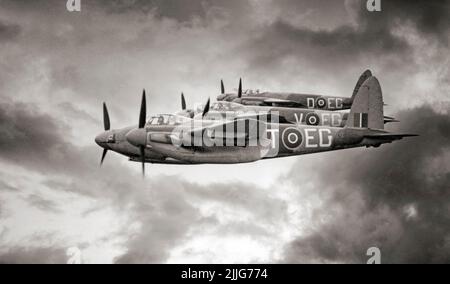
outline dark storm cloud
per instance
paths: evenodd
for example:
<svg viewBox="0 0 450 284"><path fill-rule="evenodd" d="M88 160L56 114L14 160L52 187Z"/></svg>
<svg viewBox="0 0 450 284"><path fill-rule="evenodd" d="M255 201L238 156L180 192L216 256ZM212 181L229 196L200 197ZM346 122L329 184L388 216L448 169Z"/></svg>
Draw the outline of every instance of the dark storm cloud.
<svg viewBox="0 0 450 284"><path fill-rule="evenodd" d="M366 7L366 1L361 1L359 8L358 18L360 22L368 31L381 30L389 31L397 25L412 24L418 31L424 35L436 38L444 44L448 45L448 33L450 29L450 20L448 16L450 12L450 2L446 0L422 1L394 0L382 1L382 12L378 13L372 13L367 11Z"/></svg>
<svg viewBox="0 0 450 284"><path fill-rule="evenodd" d="M141 0L115 0L106 2L104 1L97 1L99 6L109 12L114 13L124 13L132 11L137 11L145 13L151 12L155 12L157 16L172 18L182 21L187 21L196 16L199 17L204 16L205 10L202 1L192 1L162 0L153 0L149 1Z"/></svg>
<svg viewBox="0 0 450 284"><path fill-rule="evenodd" d="M249 69L256 68L272 68L282 63L284 59L301 63L306 62L315 66L319 65L337 71L343 65L352 63L357 65L360 60L371 58L387 59L391 66L396 63L415 62L410 53L413 47L404 39L393 31L400 26L412 24L419 33L431 39L435 39L447 46L450 26L448 1L382 1L382 12L368 12L366 8L366 1L357 0L344 2L355 16L356 25L340 24L331 29L312 29L308 26L292 24L289 17L284 16L290 9L296 11L301 4L297 1L285 1L280 4L274 3L275 8L278 4L284 10L274 22L266 27L255 31L255 36L244 45L242 50L249 59ZM321 2L323 11L335 7Z"/></svg>
<svg viewBox="0 0 450 284"><path fill-rule="evenodd" d="M409 48L406 42L391 35L386 33L384 30L369 32L365 30L360 30L350 26L343 26L331 31L324 30L318 31L314 31L307 28L298 28L282 20L278 20L260 37L248 43L249 57L251 57L250 68L256 66L262 67L267 66L272 66L286 57L293 56L297 60L306 60L320 64L329 64L333 69L338 67L332 67L337 60L341 63L348 62L355 60L366 54L377 55L384 55L392 53L399 54ZM258 49L251 49L251 46L256 46ZM256 56L250 55L254 52Z"/></svg>
<svg viewBox="0 0 450 284"><path fill-rule="evenodd" d="M123 14L132 12L136 12L144 14L152 13L159 18L168 18L176 20L180 22L188 22L194 19L203 19L207 16L209 9L219 8L231 13L241 13L245 11L250 11L250 4L245 0L229 0L225 1L217 0L191 0L187 1L179 0L113 0L109 1L95 0L82 1L81 6L82 11L89 12L93 9L99 9L112 14ZM27 11L40 11L54 14L66 11L66 0L36 0L31 2L22 0L3 0L2 5L8 8L15 9L19 9Z"/></svg>
<svg viewBox="0 0 450 284"><path fill-rule="evenodd" d="M41 113L36 105L28 105L3 100L0 104L0 159L10 161L16 164L34 169L40 171L45 171L51 169L57 172L66 170L72 165L77 165L78 155L68 143L64 139L65 134L63 129L68 130L69 128L60 124L50 115Z"/></svg>
<svg viewBox="0 0 450 284"><path fill-rule="evenodd" d="M4 22L0 19L0 43L8 41L13 39L17 36L19 35L21 30L19 25L12 24Z"/></svg>
<svg viewBox="0 0 450 284"><path fill-rule="evenodd" d="M206 17L209 9L217 8L221 8L233 13L239 12L251 8L247 2L248 1L234 0L223 1L217 0L194 0L190 1L170 0L114 0L106 2L104 1L98 1L97 5L108 12L113 13L124 13L134 11L145 13L153 12L157 16L162 18L164 17L174 19L180 22L187 22L196 18L202 19Z"/></svg>
<svg viewBox="0 0 450 284"><path fill-rule="evenodd" d="M0 160L9 163L20 166L29 171L45 174L46 178L43 182L44 185L55 190L72 192L89 196L101 196L114 199L120 198L121 194L126 194L129 181L110 177L116 177L123 172L123 168L112 168L102 173L109 176L98 182L98 167L101 151L93 145L86 147L77 145L77 139L71 136L71 127L62 123L48 114L42 113L35 104L27 104L6 101L0 103ZM100 190L104 187L109 190Z"/></svg>
<svg viewBox="0 0 450 284"><path fill-rule="evenodd" d="M286 247L286 262L363 262L367 261L366 250L373 245L379 247L382 252L382 261L386 263L448 263L450 259L450 166L448 162L448 153L450 149L450 118L447 113L441 114L436 113L429 107L421 107L400 113L400 118L404 132L417 133L422 136L383 146L379 149L371 152L345 154L341 153L336 162L330 161L315 168L316 172L313 176L317 182L317 187L328 193L329 197L325 205L317 210L317 220L330 213L329 221L319 226L308 236L299 238Z"/></svg>
<svg viewBox="0 0 450 284"><path fill-rule="evenodd" d="M3 264L57 264L66 263L67 258L65 250L61 248L54 247L48 246L50 247L13 247L0 250L0 263Z"/></svg>

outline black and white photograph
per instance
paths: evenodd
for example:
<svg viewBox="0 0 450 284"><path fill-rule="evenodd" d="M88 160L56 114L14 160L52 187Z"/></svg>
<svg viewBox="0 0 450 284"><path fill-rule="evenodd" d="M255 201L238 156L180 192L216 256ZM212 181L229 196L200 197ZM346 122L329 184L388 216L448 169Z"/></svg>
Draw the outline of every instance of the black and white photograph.
<svg viewBox="0 0 450 284"><path fill-rule="evenodd" d="M450 0L351 0L0 0L0 264L174 264L189 268L176 270L176 279L271 279L271 264L450 264ZM224 265L220 270L198 271L198 265ZM252 265L252 269L226 269L228 265Z"/></svg>

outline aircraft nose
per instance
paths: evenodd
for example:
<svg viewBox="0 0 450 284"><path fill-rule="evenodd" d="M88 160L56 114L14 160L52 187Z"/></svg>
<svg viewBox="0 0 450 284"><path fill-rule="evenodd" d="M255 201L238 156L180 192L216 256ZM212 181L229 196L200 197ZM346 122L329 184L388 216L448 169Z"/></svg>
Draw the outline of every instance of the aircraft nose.
<svg viewBox="0 0 450 284"><path fill-rule="evenodd" d="M107 132L103 132L101 133L95 137L95 141L99 146L103 148L107 148L107 138L108 134Z"/></svg>
<svg viewBox="0 0 450 284"><path fill-rule="evenodd" d="M145 146L146 144L146 131L147 130L138 128L130 131L126 134L126 138L129 143L133 145L138 147L141 146Z"/></svg>

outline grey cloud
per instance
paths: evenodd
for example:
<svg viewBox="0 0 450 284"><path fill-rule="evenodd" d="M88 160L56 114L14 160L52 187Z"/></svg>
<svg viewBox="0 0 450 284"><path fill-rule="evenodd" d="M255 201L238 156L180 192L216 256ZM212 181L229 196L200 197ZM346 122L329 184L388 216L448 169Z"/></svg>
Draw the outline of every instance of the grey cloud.
<svg viewBox="0 0 450 284"><path fill-rule="evenodd" d="M193 186L191 190L194 196L206 201L213 201L222 203L234 208L247 210L259 220L264 220L265 224L272 224L286 220L287 203L284 201L267 194L262 190L256 186L251 184L246 184L230 183L226 184L222 183L213 183L206 187L204 186Z"/></svg>
<svg viewBox="0 0 450 284"><path fill-rule="evenodd" d="M30 194L30 195L25 198L25 199L30 205L35 207L41 210L53 213L60 213L62 212L57 203L49 199L47 199L37 194Z"/></svg>
<svg viewBox="0 0 450 284"><path fill-rule="evenodd" d="M127 249L126 253L116 258L115 263L160 263L165 261L171 248L175 246L183 241L189 229L197 223L201 221L201 216L198 210L191 205L187 200L188 196L183 190L184 185L180 184L181 188L174 183L165 181L153 185L151 190L146 192L141 192L133 204L133 218L140 223L141 227L138 232L131 236L124 245Z"/></svg>
<svg viewBox="0 0 450 284"><path fill-rule="evenodd" d="M1 227L0 228L0 240L1 242L6 234L7 234L8 230L7 228ZM2 216L3 218L3 215L1 215L5 212L2 211L2 207L0 205L0 220ZM1 198L0 200L1 202Z"/></svg>
<svg viewBox="0 0 450 284"><path fill-rule="evenodd" d="M297 77L295 66L285 66L286 60L304 69L304 75L331 77L344 76L344 70L351 74L352 84L357 74L350 70L367 57L380 61L402 77L406 61L411 69L416 68L410 45L391 33L394 24L410 21L421 33L445 44L447 24L440 11L409 1L383 1L384 13L369 15L358 9L357 25L341 24L327 30L313 29L289 21L283 11L303 11L299 1L272 1L269 10L281 7L281 16L269 24L254 24L257 19L247 1L83 1L83 14L66 14L64 1L1 1L2 8L12 9L11 15L16 15L18 23L28 15L35 21L43 24L29 29L27 35L21 27L8 22L6 32L0 32L11 40L24 33L21 52L5 51L7 58L2 87L11 97L22 93L13 86L21 86L29 63L22 54L47 61L49 70L50 94L37 93L43 106L55 101L57 95L68 96L70 101L56 104L56 110L67 113L67 119L85 119L89 123L101 126L83 107L98 104L100 113L101 100L112 100L122 108L110 109L114 127L126 118L137 116L138 96L136 91L136 106L133 101L135 84L153 83L151 107L167 104L169 92L164 87L185 83L193 89L204 88L206 75L220 71L234 73L247 69L249 76L276 81ZM128 251L115 260L120 263L165 262L173 247L189 238L192 228L211 229L221 236L228 232L252 236L274 234L263 225L286 221L286 203L253 186L242 184L217 184L206 186L191 184L176 177L156 177L154 181L140 180L138 166L134 172L117 161L126 159L109 155L102 169L98 168L101 149L95 146L81 147L69 135L72 125L63 125L53 112L45 114L38 110L39 105L0 102L0 158L6 167L8 163L22 166L24 173L38 172L47 176L44 186L53 190L86 195L96 200L105 200L142 225L137 231L127 230L117 233L130 239L122 244ZM401 126L408 124L411 132L421 131L421 138L399 142L366 153L345 151L332 153L341 160L338 164L331 162L329 167L316 163L316 171L308 177L316 190L324 193L325 208L316 211L312 221L318 225L317 231L292 243L286 250L286 260L292 262L308 259L322 261L360 262L364 260L366 246L376 244L386 250L386 262L441 261L447 259L448 243L444 204L448 179L445 170L424 178L420 170L442 154L442 141L449 143L444 131L449 128L443 117L426 108L416 110L419 115L403 114ZM253 219L250 223L238 219L227 228L219 225L215 216L207 218L201 215L193 200L202 204L215 202L228 208L249 212ZM214 6L229 14L224 25L209 29L207 20L197 24ZM33 249L13 248L9 255L23 262L37 261ZM124 21L124 29L116 32L108 29L110 20ZM330 214L336 224L319 226L324 214ZM417 217L406 217L405 211L410 205L417 210ZM163 18L174 19L184 24L159 25ZM319 15L328 3L314 1ZM157 14L156 19L136 16L140 12ZM46 29L47 25L53 27L72 26L73 30ZM115 70L108 62L119 62L124 70ZM90 14L91 8L114 14ZM152 32L151 28L167 31L167 36ZM40 253L45 257L53 250L43 247ZM433 7L445 8L445 2L436 2ZM89 135L89 129L79 129L78 134ZM177 39L184 35L174 47L170 36ZM174 69L169 69L179 60L185 62ZM207 45L211 43L220 47L211 51ZM91 15L100 16L101 21L92 21ZM143 27L140 21L151 21L151 25ZM154 71L168 75L154 78ZM424 242L412 250L417 243L416 236ZM388 163L379 157L390 156ZM31 71L39 71L43 66L39 65ZM398 254L391 253L398 244ZM291 171L290 178L300 175ZM82 218L90 218L89 210ZM174 98L178 107L178 94ZM411 255L404 253L411 248ZM255 221L262 220L260 227Z"/></svg>
<svg viewBox="0 0 450 284"><path fill-rule="evenodd" d="M382 262L387 263L448 263L450 259L449 249L450 231L450 191L448 187L450 183L450 166L444 157L449 150L450 135L448 131L450 124L448 113L440 114L436 113L428 106L405 111L399 115L404 132L419 133L420 137L398 142L392 145L386 145L372 152L356 153L340 153L335 160L315 166L317 187L328 192L329 197L325 205L316 210L317 218L327 216L329 221L321 224L310 235L298 238L286 247L284 262L353 262L362 263L367 260L366 251L370 246L378 246L382 252ZM412 214L408 208L414 208Z"/></svg>
<svg viewBox="0 0 450 284"><path fill-rule="evenodd" d="M348 26L343 26L331 31L323 30L319 31L315 31L305 28L301 28L295 27L283 20L279 20L269 27L265 33L246 44L244 49L248 50L247 54L250 59L248 68L265 68L276 66L281 63L283 58L293 57L293 60L306 60L310 64L314 63L331 68L337 68L348 62L353 62L368 54L372 56L380 56L387 55L392 53L400 55L409 48L406 42L391 35L387 34L383 30L375 32L368 32L365 30ZM251 49L254 45L258 49Z"/></svg>
<svg viewBox="0 0 450 284"><path fill-rule="evenodd" d="M47 114L40 113L35 105L26 105L22 103L6 102L0 102L0 159L6 160L22 166L29 167L39 171L45 171L51 169L56 172L67 171L72 165L76 165L79 155L64 139L64 129L67 130L67 126L59 124L54 118Z"/></svg>
<svg viewBox="0 0 450 284"><path fill-rule="evenodd" d="M72 192L89 196L108 198L115 200L126 194L130 183L128 183L133 177L126 181L118 178L123 173L124 169L120 167L110 167L104 165L109 169L102 171L98 168L101 151L94 145L86 147L77 146L76 140L71 139L70 133L71 129L69 125L61 125L60 121L49 115L41 112L35 104L26 105L21 103L7 102L0 102L0 160L23 167L29 171L45 174L47 178L42 183L53 190Z"/></svg>
<svg viewBox="0 0 450 284"><path fill-rule="evenodd" d="M126 13L132 11L136 11L144 13L152 13L161 18L169 18L174 19L180 22L189 22L195 18L204 19L207 15L209 9L216 8L224 9L228 12L235 14L250 9L250 5L248 1L232 0L228 1L212 0L195 0L187 2L188 1L172 0L153 0L149 1L143 0L116 0L106 3L103 1L98 1L98 7L112 13Z"/></svg>
<svg viewBox="0 0 450 284"><path fill-rule="evenodd" d="M92 116L87 112L86 111L75 106L71 103L67 102L63 102L58 105L58 108L68 117L72 120L78 119L79 120L84 120L89 123L91 123L95 125L102 125L102 123L99 119L95 118Z"/></svg>
<svg viewBox="0 0 450 284"><path fill-rule="evenodd" d="M422 34L433 38L437 38L443 45L448 45L448 33L450 29L450 21L448 17L450 10L450 4L447 0L424 1L390 0L382 2L382 12L378 13L372 13L367 11L366 7L366 1L360 1L360 6L356 5L359 11L358 15L361 22L369 31L380 30L382 29L388 31L400 24L404 25L411 24Z"/></svg>
<svg viewBox="0 0 450 284"><path fill-rule="evenodd" d="M13 39L19 35L21 30L20 26L15 24L7 23L0 20L0 43L12 40Z"/></svg>
<svg viewBox="0 0 450 284"><path fill-rule="evenodd" d="M250 11L251 6L248 1L234 0L225 1L217 0L193 0L189 1L177 0L113 0L109 1L93 0L91 1L82 1L82 12L88 13L94 9L105 11L106 13L113 14L139 13L146 14L152 13L159 18L168 18L176 20L183 23L189 22L195 18L199 19L203 19L207 16L209 9L217 7L226 10L231 13L240 13L244 11ZM36 0L32 2L20 0L6 0L1 3L4 7L15 10L36 11L48 13L55 15L62 12L66 12L66 1L52 0L48 1L40 0Z"/></svg>
<svg viewBox="0 0 450 284"><path fill-rule="evenodd" d="M212 231L221 235L246 235L257 238L267 237L273 234L267 227L283 221L286 217L286 203L269 196L254 186L238 184L216 184L205 186L191 183L172 177L163 177L152 183L148 191L139 192L134 195L131 208L125 210L132 210L132 218L140 223L140 229L131 236L123 245L128 249L126 253L116 258L115 263L158 263L166 261L171 249L191 238L191 234L201 234L206 231ZM254 217L249 220L238 220L228 223L225 229L218 221L220 215L203 216L195 204L196 199L203 203L214 201L231 210L240 210Z"/></svg>
<svg viewBox="0 0 450 284"><path fill-rule="evenodd" d="M105 5L105 1L99 1L98 6L107 11L113 13L125 13L131 11L138 11L144 13L155 12L157 16L172 18L182 21L187 21L196 16L200 17L204 15L205 11L201 1L189 1L191 2L172 0L154 0L150 1L138 0L116 0L110 1Z"/></svg>
<svg viewBox="0 0 450 284"><path fill-rule="evenodd" d="M337 5L348 6L350 11L356 14L356 24L342 23L330 29L312 29L306 25L293 24L287 14L303 5L297 1L285 1L274 3L274 7L281 7L282 11L276 20L271 24L256 30L249 38L248 42L241 46L240 51L244 53L248 63L247 69L253 71L262 71L273 72L274 68L286 68L286 63L290 61L294 70L296 65L306 68L319 68L332 70L332 73L341 72L343 66L362 64L367 63L369 59L381 60L392 68L404 68L404 63L415 64L414 58L411 53L414 48L404 37L398 35L393 31L401 25L412 25L419 33L433 39L437 39L442 45L447 46L450 27L450 22L448 18L449 8L449 1L418 1L414 2L397 0L382 2L382 12L372 13L366 10L366 1L354 0L356 1L336 2L332 7L325 3L321 3L322 15L326 15L326 11Z"/></svg>
<svg viewBox="0 0 450 284"><path fill-rule="evenodd" d="M14 186L13 186L8 183L4 181L0 180L0 189L3 191L18 191L18 189ZM1 174L0 176L3 178L3 177Z"/></svg>
<svg viewBox="0 0 450 284"><path fill-rule="evenodd" d="M57 264L66 263L67 259L66 253L65 249L54 247L48 246L50 247L13 247L5 249L0 249L0 263L5 264Z"/></svg>

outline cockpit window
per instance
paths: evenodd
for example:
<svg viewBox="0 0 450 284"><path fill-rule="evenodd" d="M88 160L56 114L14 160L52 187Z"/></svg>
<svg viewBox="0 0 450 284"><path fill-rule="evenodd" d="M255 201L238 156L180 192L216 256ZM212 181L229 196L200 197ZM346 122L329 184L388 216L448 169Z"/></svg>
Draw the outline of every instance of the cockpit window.
<svg viewBox="0 0 450 284"><path fill-rule="evenodd" d="M147 123L147 125L153 125L151 126L158 125L168 125L170 126L182 124L186 122L192 120L189 118L184 116L168 114L164 114L156 116L155 116L149 119Z"/></svg>
<svg viewBox="0 0 450 284"><path fill-rule="evenodd" d="M218 111L242 111L244 108L245 107L237 103L232 102L220 101L218 102L216 102L211 105L211 110Z"/></svg>

